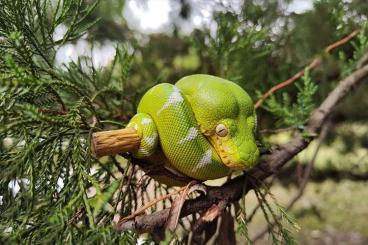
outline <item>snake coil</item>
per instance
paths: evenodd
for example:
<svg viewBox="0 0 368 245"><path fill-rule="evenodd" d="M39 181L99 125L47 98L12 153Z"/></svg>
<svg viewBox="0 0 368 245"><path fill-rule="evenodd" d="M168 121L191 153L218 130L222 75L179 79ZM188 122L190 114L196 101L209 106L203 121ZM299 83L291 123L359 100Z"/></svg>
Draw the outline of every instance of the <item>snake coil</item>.
<svg viewBox="0 0 368 245"><path fill-rule="evenodd" d="M259 156L259 151L255 143L254 134L256 119L253 103L250 97L241 87L234 83L218 77L207 75L198 74L185 77L179 80L175 85L164 83L155 86L148 90L142 98L138 106L138 112L130 121L127 127L136 129L141 139L140 149L133 153L135 158L146 159L153 159L162 151L165 158L165 167L195 179L202 180L214 179L226 176L232 169L246 170L255 165Z"/></svg>

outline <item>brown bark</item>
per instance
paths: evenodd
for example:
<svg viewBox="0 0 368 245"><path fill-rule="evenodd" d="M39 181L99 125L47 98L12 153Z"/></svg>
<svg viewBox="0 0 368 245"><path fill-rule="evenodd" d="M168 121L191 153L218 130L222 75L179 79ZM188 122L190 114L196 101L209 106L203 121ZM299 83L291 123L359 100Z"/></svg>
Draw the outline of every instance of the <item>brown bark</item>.
<svg viewBox="0 0 368 245"><path fill-rule="evenodd" d="M101 157L102 156L119 154L120 153L131 152L139 148L140 142L140 138L135 129L131 128L126 128L122 129L116 130L97 132L93 133L91 142L92 150L92 154L97 157Z"/></svg>
<svg viewBox="0 0 368 245"><path fill-rule="evenodd" d="M229 181L220 187L207 187L208 192L206 196L201 196L195 199L187 200L182 207L181 217L209 208L214 204L221 202L219 201L233 202L237 201L250 190L254 188L255 181L261 181L277 172L290 160L307 147L312 139L319 134L322 126L328 116L330 116L335 106L356 86L364 80L368 75L368 65L365 65L338 83L337 87L333 90L323 102L310 116L305 130L305 134L297 136L286 144L275 146L269 154L263 156L259 164L253 169L241 176L235 178ZM118 230L124 230L131 229L139 231L146 231L151 232L163 226L168 218L170 209L166 209L147 215L140 216L126 222L117 227ZM304 136L308 133L308 137Z"/></svg>

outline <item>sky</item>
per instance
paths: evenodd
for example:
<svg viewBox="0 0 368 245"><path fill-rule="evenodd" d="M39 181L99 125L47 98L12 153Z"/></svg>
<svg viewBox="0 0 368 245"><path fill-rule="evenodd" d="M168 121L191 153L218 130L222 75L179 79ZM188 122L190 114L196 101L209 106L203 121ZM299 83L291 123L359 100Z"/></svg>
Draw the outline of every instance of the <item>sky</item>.
<svg viewBox="0 0 368 245"><path fill-rule="evenodd" d="M189 21L178 18L181 6L177 1L163 0L148 0L144 1L138 0L127 0L123 14L127 21L130 28L148 34L170 30L171 23L175 22L180 25L181 31L185 33L190 33L191 31L204 25L209 25L211 21L211 13L214 11L219 9L219 0L187 0L190 5L196 7L191 9ZM242 1L240 0L222 0L223 4L236 10L240 8Z"/></svg>
<svg viewBox="0 0 368 245"><path fill-rule="evenodd" d="M155 33L164 31L168 29L170 22L170 15L177 16L180 10L180 6L176 1L164 0L127 0L123 15L126 17L129 27L143 33ZM197 7L191 9L191 17L189 21L185 21L185 23L180 23L184 33L189 33L194 29L205 25L209 25L211 21L211 14L213 11L218 9L218 4L219 0L186 0L192 5ZM313 4L313 0L293 0L286 8L286 12L302 13L312 8ZM222 0L223 4L230 7L235 10L239 9L243 1L241 0Z"/></svg>
<svg viewBox="0 0 368 245"><path fill-rule="evenodd" d="M177 17L180 10L180 5L177 1L163 0L127 0L126 5L122 14L125 18L130 28L142 34L149 34L162 32L171 30L173 21L180 26L182 33L189 33L195 29L205 25L211 29L216 28L211 21L211 13L219 8L218 0L186 0L197 7L191 9L191 18L184 20ZM111 42L100 43L95 45L92 51L86 40L80 40L75 44L67 44L59 49L56 56L56 62L59 64L66 63L77 60L79 56L86 55L92 57L94 65L97 67L105 66L109 64L113 58L115 53L115 44ZM313 7L313 0L294 0L286 6L286 11L290 13L301 13L310 9ZM239 9L243 0L222 0L223 4L235 10ZM56 37L61 36L66 30L65 26L61 25L54 35Z"/></svg>
<svg viewBox="0 0 368 245"><path fill-rule="evenodd" d="M180 6L174 2L169 0L127 0L126 6L123 13L122 13L126 19L130 28L139 32L146 34L150 34L170 30L171 16L178 16ZM77 60L79 56L91 56L96 67L109 65L115 54L115 44L112 42L106 42L102 44L95 44L92 51L87 41L82 39L75 44L67 44L60 48L56 55L56 63L61 64ZM189 33L194 29L202 26L211 24L211 13L219 6L215 4L216 0L187 0L196 4L196 8L192 8L191 18L187 21L180 22L180 20L176 19L180 25L184 33ZM290 13L301 13L310 9L313 7L312 0L295 0L286 7L286 11ZM14 196L20 191L20 182L27 184L29 181L25 179L11 181L8 186L12 191ZM242 0L223 0L224 5L232 7L234 10L239 9ZM66 30L66 26L60 25L53 36L56 40L62 37ZM2 203L2 196L0 196L0 206ZM60 186L64 183L58 183Z"/></svg>

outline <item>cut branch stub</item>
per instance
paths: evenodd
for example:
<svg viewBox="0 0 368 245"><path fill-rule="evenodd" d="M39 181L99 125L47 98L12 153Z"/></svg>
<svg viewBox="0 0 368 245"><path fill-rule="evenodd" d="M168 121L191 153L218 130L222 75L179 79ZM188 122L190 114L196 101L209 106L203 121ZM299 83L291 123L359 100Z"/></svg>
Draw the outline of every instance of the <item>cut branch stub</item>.
<svg viewBox="0 0 368 245"><path fill-rule="evenodd" d="M116 130L97 132L92 134L91 147L92 145L92 154L97 157L100 157L108 155L113 155L121 153L130 152L134 151L138 149L140 144L140 138L136 130L132 128L125 128L123 129Z"/></svg>

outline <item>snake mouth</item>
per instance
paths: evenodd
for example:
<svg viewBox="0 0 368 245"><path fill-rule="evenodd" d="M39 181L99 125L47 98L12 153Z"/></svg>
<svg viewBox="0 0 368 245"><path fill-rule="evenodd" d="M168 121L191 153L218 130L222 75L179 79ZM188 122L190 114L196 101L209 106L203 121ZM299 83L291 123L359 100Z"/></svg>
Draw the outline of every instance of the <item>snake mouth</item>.
<svg viewBox="0 0 368 245"><path fill-rule="evenodd" d="M229 146L229 144L224 142L223 141L220 137L219 137L215 135L207 137L212 146L214 147L217 153L221 159L222 163L229 168L235 170L244 170L248 167L246 167L246 163L240 160L239 157L236 157L237 153L236 151L236 147L232 146Z"/></svg>
<svg viewBox="0 0 368 245"><path fill-rule="evenodd" d="M211 144L215 149L217 153L221 159L224 165L231 169L236 170L244 171L250 169L257 161L259 153L258 149L254 144L254 147L250 146L245 150L243 149L242 145L239 147L234 144L230 138L224 139L215 135L213 136L209 136L208 138Z"/></svg>

